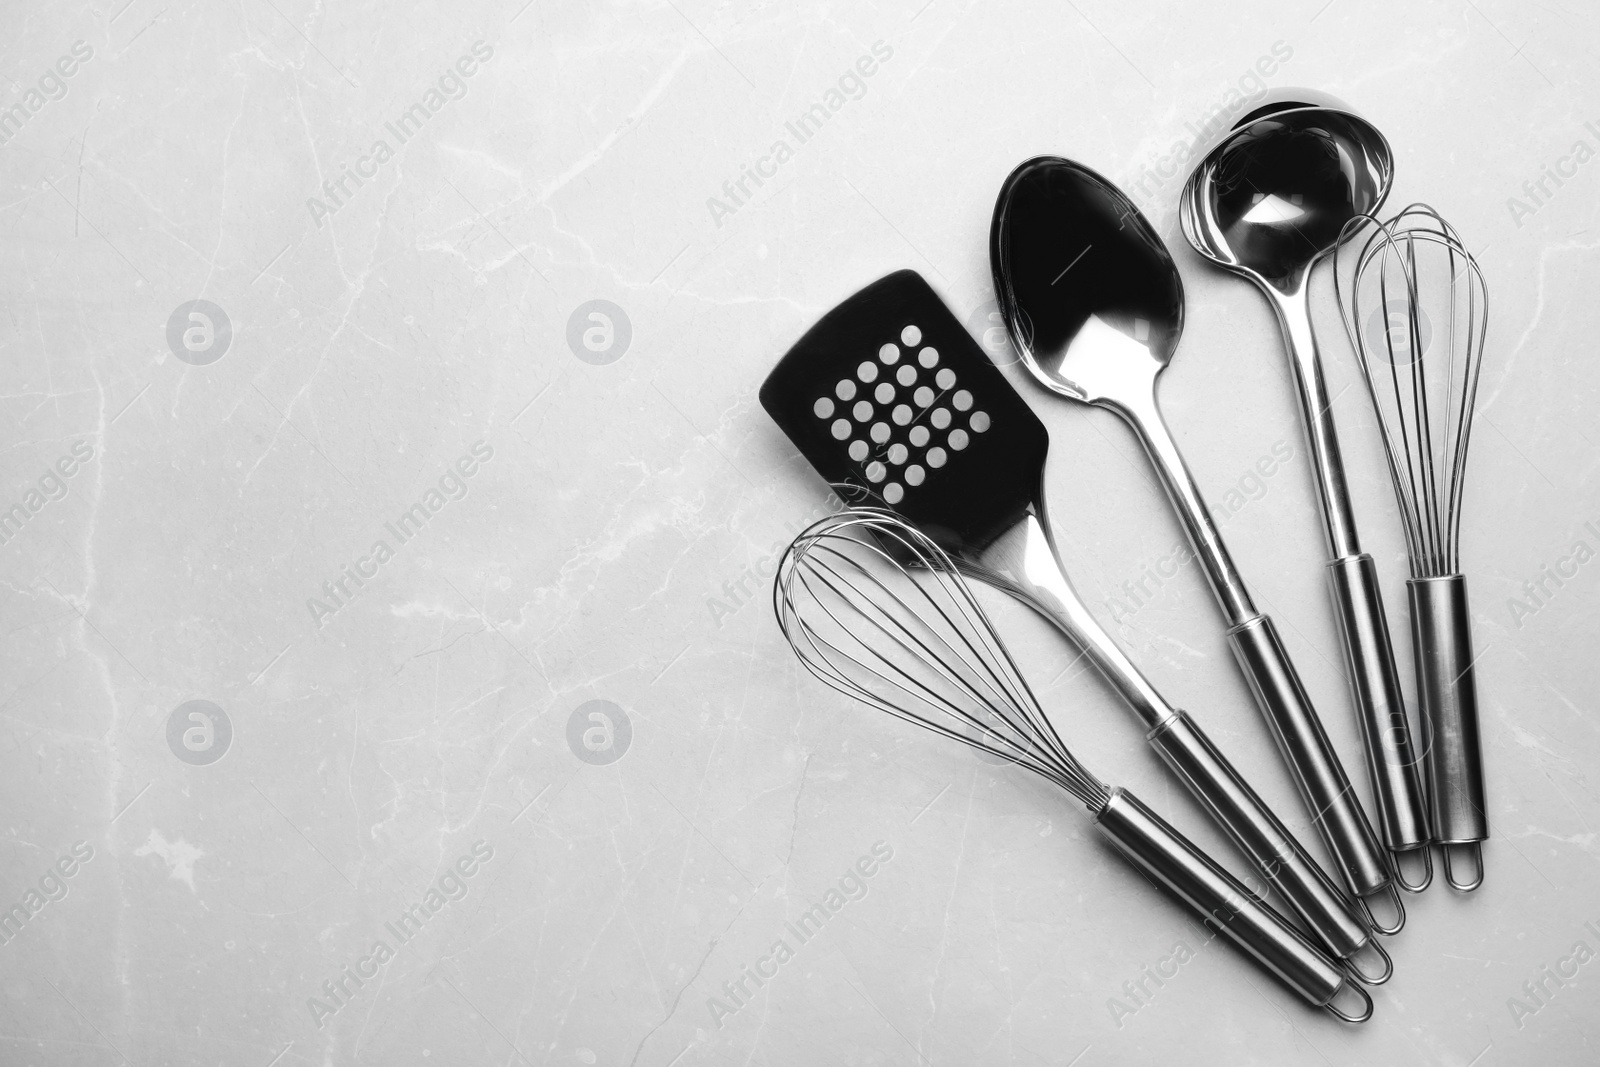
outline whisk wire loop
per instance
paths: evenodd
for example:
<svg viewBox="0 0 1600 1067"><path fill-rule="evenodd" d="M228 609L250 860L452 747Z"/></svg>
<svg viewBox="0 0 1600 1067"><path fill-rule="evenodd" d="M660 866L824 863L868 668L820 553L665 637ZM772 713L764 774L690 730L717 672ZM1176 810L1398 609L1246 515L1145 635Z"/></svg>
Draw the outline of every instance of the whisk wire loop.
<svg viewBox="0 0 1600 1067"><path fill-rule="evenodd" d="M934 541L884 511L860 507L825 518L802 533L783 556L774 585L774 609L781 629L809 671L828 685L875 708L1026 768L1057 784L1094 811L1109 800L1110 789L1082 766L1066 747L953 561Z"/></svg>
<svg viewBox="0 0 1600 1067"><path fill-rule="evenodd" d="M1411 204L1386 222L1365 214L1349 220L1340 237L1334 280L1336 301L1380 421L1387 462L1400 505L1413 577L1439 577L1459 571L1459 534L1464 470L1487 330L1487 289L1479 265L1454 228L1427 204ZM1371 313L1381 315L1382 339L1374 339Z"/></svg>
<svg viewBox="0 0 1600 1067"><path fill-rule="evenodd" d="M997 689L972 662L977 649L963 641L953 645L920 620L905 600L858 561L819 541L811 544L813 570L797 570L799 581L821 610L864 650L865 646L813 583L824 587L849 611L857 611L877 624L890 643L900 652L919 658L944 681L992 715L999 714L996 705L1016 698ZM860 656L848 656L855 665L879 682L900 687L920 703L938 708L942 705L938 691L901 665L900 660L877 656L889 673L874 668ZM1033 736L1021 737L1022 756L1032 769L1043 770L1050 754L1038 746ZM904 614L889 611L869 592L854 586L829 558L852 570L856 580L867 584ZM950 705L951 713L982 732L985 728L983 717L970 714L959 705ZM803 635L818 653L816 632L808 628ZM946 609L934 602L932 606L944 622L951 621ZM875 546L862 546L885 561L889 558ZM824 642L835 654L849 655L832 643ZM837 664L832 664L836 676L846 676ZM952 661L959 662L965 671L956 671Z"/></svg>

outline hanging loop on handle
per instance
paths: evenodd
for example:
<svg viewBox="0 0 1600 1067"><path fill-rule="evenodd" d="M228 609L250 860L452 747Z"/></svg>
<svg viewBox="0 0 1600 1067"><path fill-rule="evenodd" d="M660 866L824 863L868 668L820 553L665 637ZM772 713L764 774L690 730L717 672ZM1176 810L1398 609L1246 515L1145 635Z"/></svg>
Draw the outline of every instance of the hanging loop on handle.
<svg viewBox="0 0 1600 1067"><path fill-rule="evenodd" d="M1393 853L1394 881L1402 889L1409 893L1416 894L1423 892L1432 882L1434 873L1430 847L1425 843L1417 848ZM1420 857L1424 874L1418 882L1408 882L1404 876L1404 867L1402 861L1413 856Z"/></svg>

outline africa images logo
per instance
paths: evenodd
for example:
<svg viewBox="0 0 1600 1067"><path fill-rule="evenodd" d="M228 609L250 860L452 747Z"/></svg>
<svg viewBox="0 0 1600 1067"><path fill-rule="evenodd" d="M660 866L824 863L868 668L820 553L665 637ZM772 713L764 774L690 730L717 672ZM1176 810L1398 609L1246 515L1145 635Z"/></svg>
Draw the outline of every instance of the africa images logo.
<svg viewBox="0 0 1600 1067"><path fill-rule="evenodd" d="M620 760L632 743L632 720L619 705L609 700L595 699L579 705L569 716L566 732L569 748L580 761L595 766L605 766Z"/></svg>

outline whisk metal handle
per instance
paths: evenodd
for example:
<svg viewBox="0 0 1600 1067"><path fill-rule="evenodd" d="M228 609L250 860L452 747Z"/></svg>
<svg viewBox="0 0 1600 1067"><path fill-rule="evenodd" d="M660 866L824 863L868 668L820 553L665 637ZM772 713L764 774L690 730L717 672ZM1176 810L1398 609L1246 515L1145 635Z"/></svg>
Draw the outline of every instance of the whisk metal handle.
<svg viewBox="0 0 1600 1067"><path fill-rule="evenodd" d="M1430 816L1435 840L1446 847L1481 842L1489 837L1470 628L1465 578L1459 574L1408 581L1419 697L1422 704Z"/></svg>
<svg viewBox="0 0 1600 1067"><path fill-rule="evenodd" d="M1348 957L1360 949L1371 936L1353 906L1187 713L1180 711L1149 734L1148 740L1171 769L1282 898L1335 957Z"/></svg>
<svg viewBox="0 0 1600 1067"><path fill-rule="evenodd" d="M1259 616L1228 631L1229 641L1269 725L1280 752L1324 842L1339 867L1347 887L1359 898L1373 894L1389 884L1391 876L1374 834L1318 716L1309 701L1270 618Z"/></svg>
<svg viewBox="0 0 1600 1067"><path fill-rule="evenodd" d="M1096 827L1131 863L1304 1000L1315 1007L1329 1007L1348 981L1345 973L1333 961L1234 878L1124 788L1114 787L1106 804L1095 816Z"/></svg>
<svg viewBox="0 0 1600 1067"><path fill-rule="evenodd" d="M1427 846L1429 832L1416 756L1374 562L1368 553L1330 561L1328 572L1345 652L1349 686L1363 735L1366 762L1375 797L1379 826L1385 846L1396 853Z"/></svg>

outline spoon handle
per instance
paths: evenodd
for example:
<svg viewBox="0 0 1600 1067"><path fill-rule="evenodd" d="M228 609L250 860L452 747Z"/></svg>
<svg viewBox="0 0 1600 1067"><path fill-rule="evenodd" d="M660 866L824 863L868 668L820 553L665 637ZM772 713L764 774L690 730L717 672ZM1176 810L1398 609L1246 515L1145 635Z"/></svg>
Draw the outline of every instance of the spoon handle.
<svg viewBox="0 0 1600 1067"><path fill-rule="evenodd" d="M1366 897L1390 885L1391 875L1372 829L1337 756L1269 617L1259 614L1253 619L1229 630L1228 637L1234 653L1322 839L1331 852L1349 889L1358 897Z"/></svg>
<svg viewBox="0 0 1600 1067"><path fill-rule="evenodd" d="M1147 388L1125 391L1111 406L1132 425L1155 466L1229 624L1229 637L1235 656L1319 832L1336 861L1348 887L1360 897L1377 891L1389 882L1389 873L1371 828L1270 618L1256 609L1157 405L1152 377Z"/></svg>
<svg viewBox="0 0 1600 1067"><path fill-rule="evenodd" d="M1165 491L1206 574L1209 583L1230 625L1237 625L1258 614L1251 597L1229 553L1196 482L1162 416L1155 395L1156 378L1152 375L1148 381L1141 381L1102 403L1120 415L1134 430L1161 479Z"/></svg>

